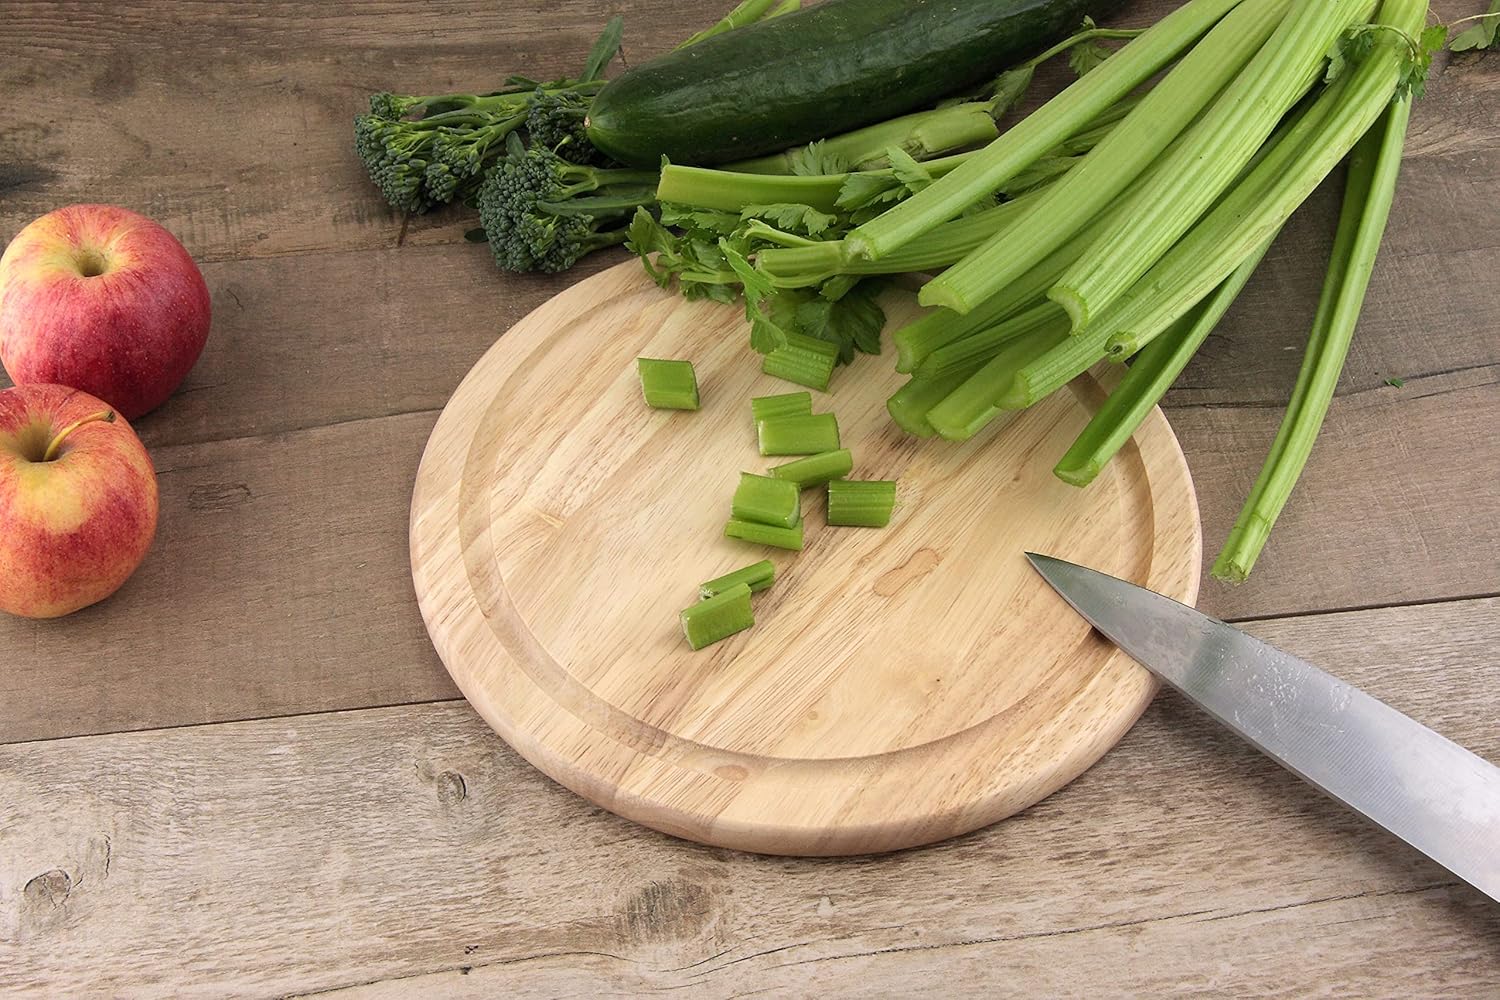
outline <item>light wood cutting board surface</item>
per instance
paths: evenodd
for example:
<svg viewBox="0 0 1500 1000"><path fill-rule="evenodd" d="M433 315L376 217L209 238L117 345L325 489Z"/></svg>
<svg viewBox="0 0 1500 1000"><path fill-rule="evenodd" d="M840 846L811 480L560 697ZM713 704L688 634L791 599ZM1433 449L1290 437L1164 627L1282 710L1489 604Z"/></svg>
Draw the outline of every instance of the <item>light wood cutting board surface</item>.
<svg viewBox="0 0 1500 1000"><path fill-rule="evenodd" d="M602 806L660 830L707 843L777 854L855 854L929 843L996 821L1042 798L1086 769L1128 729L1156 691L1151 676L1098 638L1028 568L1026 548L1085 563L1190 602L1196 597L1201 540L1191 478L1165 419L1155 412L1108 470L1085 491L1058 482L1049 470L1103 396L1099 372L962 446L904 435L887 417L883 400L901 383L889 356L858 358L813 405L836 413L858 477L899 480L898 509L888 529L827 527L819 492L804 493L807 548L794 554L721 537L737 475L781 461L757 455L749 397L798 388L760 374L738 309L661 292L630 261L566 290L507 332L466 377L435 427L419 472L410 515L414 586L434 645L464 694L501 735L544 773ZM777 585L755 597L756 627L697 653L686 648L676 616L702 581L764 557L777 563ZM641 401L635 357L690 358L698 371L703 409L688 413L648 410ZM916 312L910 293L892 291L885 300L892 327Z"/></svg>

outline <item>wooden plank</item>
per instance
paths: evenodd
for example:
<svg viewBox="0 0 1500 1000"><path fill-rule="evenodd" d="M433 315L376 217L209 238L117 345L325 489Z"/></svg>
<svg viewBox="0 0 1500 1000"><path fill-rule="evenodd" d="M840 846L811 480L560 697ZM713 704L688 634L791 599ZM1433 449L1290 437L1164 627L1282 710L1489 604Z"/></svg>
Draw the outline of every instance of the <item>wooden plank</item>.
<svg viewBox="0 0 1500 1000"><path fill-rule="evenodd" d="M576 73L607 15L591 0L539 5L403 2L356 5L158 0L108 8L50 1L12 3L0 32L0 91L35 96L0 108L0 233L7 239L24 221L66 202L107 200L150 214L176 233L200 260L223 260L333 248L394 246L404 221L381 201L352 151L351 121L371 92L390 89L429 93L490 91L512 72L547 79ZM630 21L627 52L662 50L685 31L680 13L670 5L648 0L622 6ZM417 219L406 231L409 242L455 242L472 222L457 210Z"/></svg>
<svg viewBox="0 0 1500 1000"><path fill-rule="evenodd" d="M0 742L424 700L454 694L427 641L409 583L406 518L417 462L436 414L426 411L233 441L156 448L163 508L157 545L136 577L115 598L66 620L40 623L0 617ZM1338 400L1311 465L1249 584L1230 589L1205 578L1199 605L1223 617L1263 616L1500 592L1493 553L1500 548L1500 451L1482 446L1500 419L1500 385L1492 371L1477 370L1413 380L1400 392L1381 387ZM1280 414L1275 408L1227 406L1180 409L1172 415L1194 475L1205 526L1206 558L1211 558L1239 507Z"/></svg>
<svg viewBox="0 0 1500 1000"><path fill-rule="evenodd" d="M673 988L704 997L825 982L844 995L903 995L940 976L955 989L1108 996L1189 993L1484 996L1500 987L1500 911L1423 858L1329 802L1172 697L1162 697L1114 753L1065 790L1006 823L934 848L837 862L764 858L675 842L588 806L523 765L460 702L48 742L0 748L0 992L20 996L90 993L258 995L305 992L405 978L370 995L496 993L532 996ZM1500 599L1260 622L1254 631L1317 661L1492 759L1500 759L1500 689L1489 638L1500 625Z"/></svg>
<svg viewBox="0 0 1500 1000"><path fill-rule="evenodd" d="M385 0L375 6L152 0L104 9L85 4L24 0L10 4L0 31L0 92L33 95L0 108L0 233L5 239L26 221L65 202L105 200L146 212L177 233L200 260L223 260L325 249L394 246L404 226L370 186L352 152L349 121L371 91L395 88L425 92L487 90L512 71L541 78L575 72L606 14L597 2L577 0L542 6L507 5L502 16L487 4ZM1493 110L1500 84L1493 62L1468 55L1455 60L1416 115L1411 155L1469 156L1492 153L1500 138ZM667 48L697 24L685 24L680 7L655 0L612 5L627 19L627 54L638 60ZM448 244L459 240L470 216L457 210L424 216L406 228L407 242ZM1119 21L1145 24L1175 5L1175 0L1137 0ZM1449 18L1482 10L1480 0L1447 0L1434 6ZM1474 226L1493 230L1493 208Z"/></svg>
<svg viewBox="0 0 1500 1000"><path fill-rule="evenodd" d="M60 622L32 622L5 617L0 626L0 739L5 741L451 697L457 696L429 643L413 598L406 554L406 511L418 458L433 416L419 414L345 424L291 435L156 450L162 506L158 539L142 568L112 599Z"/></svg>

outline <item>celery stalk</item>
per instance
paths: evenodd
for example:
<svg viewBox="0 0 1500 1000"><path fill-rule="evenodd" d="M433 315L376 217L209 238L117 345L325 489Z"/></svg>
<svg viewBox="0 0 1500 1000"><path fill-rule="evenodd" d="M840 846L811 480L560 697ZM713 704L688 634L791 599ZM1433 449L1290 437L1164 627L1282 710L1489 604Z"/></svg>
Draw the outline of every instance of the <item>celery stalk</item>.
<svg viewBox="0 0 1500 1000"><path fill-rule="evenodd" d="M699 410L699 396L695 373L692 365L689 361L637 358L637 366L644 398L648 406L660 409Z"/></svg>
<svg viewBox="0 0 1500 1000"><path fill-rule="evenodd" d="M1310 87L1331 46L1367 7L1368 0L1297 0L1264 45L1188 131L1179 147L1163 160L1153 179L1131 198L1131 210L1097 240L1048 294L1068 310L1076 330L1083 330L1167 253L1236 178L1290 109Z"/></svg>
<svg viewBox="0 0 1500 1000"><path fill-rule="evenodd" d="M788 528L795 527L801 519L800 492L796 484L782 479L741 472L740 482L732 498L731 512L733 517L740 520Z"/></svg>
<svg viewBox="0 0 1500 1000"><path fill-rule="evenodd" d="M887 400L887 410L896 424L909 433L921 437L933 437L939 433L927 417L931 409L946 398L973 374L973 370L966 370L938 377L914 376Z"/></svg>
<svg viewBox="0 0 1500 1000"><path fill-rule="evenodd" d="M1020 276L1105 209L1152 163L1249 61L1281 21L1291 0L1246 0L1221 21L1179 61L1122 122L1077 164L1030 205L1027 211L921 290L920 302L965 312Z"/></svg>
<svg viewBox="0 0 1500 1000"><path fill-rule="evenodd" d="M725 537L792 550L801 550L803 546L804 532L804 522L800 521L791 528L761 524L732 518L725 524Z"/></svg>
<svg viewBox="0 0 1500 1000"><path fill-rule="evenodd" d="M822 391L826 390L837 360L838 349L836 344L792 332L783 345L775 348L762 358L762 371L766 374Z"/></svg>
<svg viewBox="0 0 1500 1000"><path fill-rule="evenodd" d="M781 416L806 415L811 413L811 395L806 391L751 398L752 419L756 422Z"/></svg>
<svg viewBox="0 0 1500 1000"><path fill-rule="evenodd" d="M1242 583L1251 571L1308 458L1332 399L1352 338L1388 218L1401 161L1411 104L1409 96L1388 107L1379 123L1353 149L1334 253L1293 397L1262 471L1211 571L1216 578Z"/></svg>
<svg viewBox="0 0 1500 1000"><path fill-rule="evenodd" d="M1214 293L1175 323L1169 332L1146 347L1053 470L1055 476L1077 487L1089 484L1132 435L1175 380L1243 288L1269 246L1269 241L1247 259Z"/></svg>
<svg viewBox="0 0 1500 1000"><path fill-rule="evenodd" d="M969 156L957 169L879 216L854 229L847 239L855 255L876 259L961 213L1075 133L1186 50L1241 0L1190 0L1118 50L1115 54L981 150Z"/></svg>
<svg viewBox="0 0 1500 1000"><path fill-rule="evenodd" d="M837 421L833 412L783 417L757 422L760 453L766 456L797 455L810 455L839 449L840 445Z"/></svg>
<svg viewBox="0 0 1500 1000"><path fill-rule="evenodd" d="M695 651L749 628L755 623L750 602L750 587L744 583L739 583L680 612L680 620L688 645Z"/></svg>
<svg viewBox="0 0 1500 1000"><path fill-rule="evenodd" d="M851 480L835 479L828 484L827 524L845 526L884 527L889 523L894 509L897 485L895 481L871 480Z"/></svg>
<svg viewBox="0 0 1500 1000"><path fill-rule="evenodd" d="M1139 348L1183 311L1182 303L1201 299L1256 248L1273 234L1360 139L1389 105L1408 54L1406 43L1393 32L1380 32L1370 53L1327 88L1259 164L1166 255L1150 270L1135 289L1093 325L1110 333L1110 354L1121 357ZM1420 0L1387 0L1376 20L1414 38L1424 24L1425 6Z"/></svg>
<svg viewBox="0 0 1500 1000"><path fill-rule="evenodd" d="M768 473L773 477L793 483L799 490L827 483L831 480L845 476L852 470L852 453L847 449L839 449L812 455L772 467Z"/></svg>
<svg viewBox="0 0 1500 1000"><path fill-rule="evenodd" d="M1022 336L1041 330L1053 332L1067 332L1069 328L1066 313L1053 302L1043 301L1024 312L1000 323L947 344L931 352L914 371L917 376L937 377L974 368L987 362L1008 343Z"/></svg>
<svg viewBox="0 0 1500 1000"><path fill-rule="evenodd" d="M1001 409L1000 401L1009 390L1019 371L1060 344L1074 340L1065 327L1044 327L1011 342L928 412L927 417L932 426L947 440L961 441L969 439L998 415Z"/></svg>
<svg viewBox="0 0 1500 1000"><path fill-rule="evenodd" d="M701 599L707 599L717 596L737 585L746 585L752 593L768 589L775 581L775 565L769 560L762 560L700 584L699 591Z"/></svg>

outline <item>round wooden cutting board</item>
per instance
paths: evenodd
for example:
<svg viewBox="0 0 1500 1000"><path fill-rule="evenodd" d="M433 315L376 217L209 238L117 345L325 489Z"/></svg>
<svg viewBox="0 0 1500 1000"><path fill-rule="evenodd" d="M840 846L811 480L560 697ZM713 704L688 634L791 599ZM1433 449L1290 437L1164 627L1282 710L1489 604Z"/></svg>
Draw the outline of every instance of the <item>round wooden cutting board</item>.
<svg viewBox="0 0 1500 1000"><path fill-rule="evenodd" d="M855 459L854 477L899 479L898 509L888 529L827 527L819 490L805 492L806 548L798 554L725 539L721 534L738 474L785 460L758 456L749 397L799 388L760 374L740 309L662 292L631 261L570 287L506 332L467 376L438 421L422 461L412 501L410 545L416 593L436 650L471 704L520 754L560 783L607 809L670 834L721 846L778 854L825 855L877 852L933 842L989 824L1034 803L1084 771L1124 734L1156 692L1151 676L1093 633L1028 566L1027 548L1087 564L1190 603L1196 597L1201 538L1193 487L1177 442L1159 411L1086 491L1062 484L1049 471L1104 396L1095 374L963 445L907 437L888 419L883 402L901 382L888 351L836 372L832 394L814 394L814 411L833 410ZM756 627L695 654L682 637L677 611L696 600L696 584L764 557L776 562L776 585L754 597ZM641 402L636 357L689 358L699 374L701 411L654 411ZM891 291L884 300L893 327L917 312L910 293Z"/></svg>

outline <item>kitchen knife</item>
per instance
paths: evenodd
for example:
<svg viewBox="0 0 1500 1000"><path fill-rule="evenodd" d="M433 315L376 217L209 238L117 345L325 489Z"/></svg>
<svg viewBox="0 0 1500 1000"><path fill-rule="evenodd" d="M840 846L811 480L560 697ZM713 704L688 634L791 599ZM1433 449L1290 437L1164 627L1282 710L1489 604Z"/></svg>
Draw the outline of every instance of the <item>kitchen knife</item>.
<svg viewBox="0 0 1500 1000"><path fill-rule="evenodd" d="M1500 768L1368 695L1304 661L1183 604L1120 579L1055 558L1027 552L1028 559L1054 589L1104 636L1208 713L1278 763L1403 840L1495 900L1500 901Z"/></svg>

